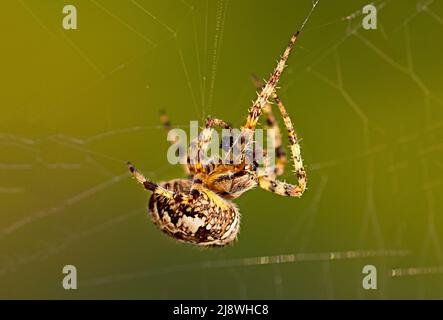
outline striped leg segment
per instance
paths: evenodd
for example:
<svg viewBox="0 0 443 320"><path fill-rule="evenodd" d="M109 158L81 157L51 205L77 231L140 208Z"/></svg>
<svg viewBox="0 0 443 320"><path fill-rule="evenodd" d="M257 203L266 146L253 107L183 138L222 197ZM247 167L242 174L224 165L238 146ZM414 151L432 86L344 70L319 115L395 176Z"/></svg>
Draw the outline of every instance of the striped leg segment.
<svg viewBox="0 0 443 320"><path fill-rule="evenodd" d="M275 92L273 92L273 97L277 104L284 122L286 128L288 132L288 137L292 160L294 167L294 172L296 175L298 182L297 186L276 180L272 177L264 175L259 178L259 183L261 187L269 191L282 195L300 197L306 189L307 178L302 159L300 145L291 120L283 104Z"/></svg>
<svg viewBox="0 0 443 320"><path fill-rule="evenodd" d="M298 138L296 134L291 120L283 104L275 92L274 91L273 97L277 104L284 122L286 128L288 133L288 140L294 167L294 172L295 172L300 183L306 185L306 174L304 169L303 162L301 155L301 150Z"/></svg>
<svg viewBox="0 0 443 320"><path fill-rule="evenodd" d="M143 185L146 190L154 192L160 187L155 183L151 181L144 177L144 175L137 170L132 164L133 163L128 162L127 164L129 170L133 176L137 181L138 182Z"/></svg>
<svg viewBox="0 0 443 320"><path fill-rule="evenodd" d="M275 174L269 174L264 171L259 174L259 185L264 189L280 195L299 197L302 195L306 188L307 179L300 151L300 146L291 121L284 106L276 92L276 85L282 73L293 46L300 32L296 32L292 37L288 45L269 80L263 87L257 99L250 110L247 121L243 129L243 133L247 136L253 133L259 118L262 112L267 113L268 100L271 96L277 104L287 130L292 159L296 176L298 181L297 185L293 185L276 179L276 176L282 172L284 159L280 151L275 151L281 156L279 169L277 167ZM274 125L271 117L268 111L267 119L271 121L267 125Z"/></svg>
<svg viewBox="0 0 443 320"><path fill-rule="evenodd" d="M133 166L132 163L128 162L128 168L133 176L139 183L143 185L146 190L150 191L159 196L163 197L172 201L176 201L178 199L183 199L187 198L192 199L192 195L185 193L176 191L176 192L170 190L165 188L165 184L161 186L153 182L148 179Z"/></svg>
<svg viewBox="0 0 443 320"><path fill-rule="evenodd" d="M289 43L286 48L276 67L270 77L268 81L262 89L252 107L251 108L244 128L248 130L254 130L256 126L258 120L265 105L267 104L270 97L275 90L276 86L281 75L286 65L286 62L291 52L292 48L298 37L300 31L297 31L291 38Z"/></svg>
<svg viewBox="0 0 443 320"><path fill-rule="evenodd" d="M263 112L266 119L265 128L274 130L275 134L275 155L276 157L275 162L274 173L277 177L283 174L287 161L286 153L283 147L280 128L272 111L272 106L270 103L266 103L263 109ZM257 89L263 88L263 84L256 75L252 75L253 82ZM267 167L270 164L266 164Z"/></svg>

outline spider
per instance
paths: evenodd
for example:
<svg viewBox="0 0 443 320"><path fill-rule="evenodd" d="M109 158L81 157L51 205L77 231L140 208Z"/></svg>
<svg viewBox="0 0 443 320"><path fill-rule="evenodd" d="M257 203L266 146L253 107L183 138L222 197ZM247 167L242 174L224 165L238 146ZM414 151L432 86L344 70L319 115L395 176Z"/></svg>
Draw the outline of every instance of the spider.
<svg viewBox="0 0 443 320"><path fill-rule="evenodd" d="M273 170L267 170L253 163L246 163L243 156L239 164L214 163L206 164L199 162L192 164L187 160L185 166L185 171L189 177L185 179L176 179L158 184L146 178L128 161L128 167L133 176L144 188L152 193L149 203L149 211L154 224L167 234L179 241L205 247L220 247L233 243L239 233L240 221L240 214L238 209L231 199L237 198L247 191L257 186L282 196L301 197L306 187L306 174L300 152L300 147L292 123L284 106L276 92L276 85L284 69L293 46L299 35L299 30L292 37L269 79L263 86L255 79L256 86L260 88L257 98L250 109L245 125L240 130L246 136L252 136L262 113L266 116L266 127L275 129L277 137L275 145L276 163ZM285 152L281 144L281 138L279 129L271 109L270 98L272 98L278 107L288 133L288 139L297 182L296 186L277 179L282 174L287 161ZM214 127L231 128L227 123L219 119L208 117L200 137L196 143L199 150L205 150L207 146ZM170 130L171 126L166 114L162 114L161 119L166 129Z"/></svg>

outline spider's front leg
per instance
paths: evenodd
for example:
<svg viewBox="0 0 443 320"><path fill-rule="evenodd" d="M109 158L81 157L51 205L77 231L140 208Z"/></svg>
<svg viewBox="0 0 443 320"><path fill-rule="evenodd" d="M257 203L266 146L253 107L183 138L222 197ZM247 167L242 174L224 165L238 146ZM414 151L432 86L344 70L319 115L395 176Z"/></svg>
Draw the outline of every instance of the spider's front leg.
<svg viewBox="0 0 443 320"><path fill-rule="evenodd" d="M145 178L132 164L128 163L129 170L137 181L142 184L145 188L153 193L150 199L149 206L150 213L154 224L167 234L179 241L193 244L201 246L223 246L233 242L236 238L239 230L240 222L240 215L234 204L228 201L223 199L211 191L205 188L199 183L191 184L189 180L177 180L158 185Z"/></svg>
<svg viewBox="0 0 443 320"><path fill-rule="evenodd" d="M250 109L246 122L242 130L242 137L244 137L242 143L242 150L246 149L253 139L254 134L255 130L258 120L261 115L263 110L268 103L269 99L274 91L276 90L276 86L285 67L290 54L295 43L298 37L300 32L298 30L291 38L283 54L277 64L274 70L269 79L258 94L257 98ZM243 152L242 157L242 162L246 161L246 154L247 153Z"/></svg>
<svg viewBox="0 0 443 320"><path fill-rule="evenodd" d="M290 53L294 44L300 32L296 32L292 37L283 55L279 61L272 75L259 94L257 99L250 110L246 123L243 129L243 134L247 137L252 137L257 123L263 109L268 103L268 99L272 96L277 104L283 119L286 128L288 132L288 136L295 172L298 182L296 185L277 180L274 175L269 175L265 172L258 173L260 187L271 192L281 195L287 196L300 197L306 189L306 174L301 156L299 143L291 120L283 104L276 93L276 85L282 73Z"/></svg>
<svg viewBox="0 0 443 320"><path fill-rule="evenodd" d="M297 31L291 38L283 54L277 64L277 65L266 84L262 88L256 100L250 110L244 129L254 131L256 125L264 107L268 102L269 99L276 88L276 86L285 67L290 54L292 50L293 46L297 39L299 35L299 31Z"/></svg>
<svg viewBox="0 0 443 320"><path fill-rule="evenodd" d="M262 188L280 195L299 197L303 194L306 188L307 181L306 172L304 168L299 141L294 129L292 122L282 102L274 91L273 97L278 106L288 133L288 137L292 160L294 167L294 172L297 178L298 184L294 185L277 180L274 176L269 176L265 174L259 174L259 184Z"/></svg>
<svg viewBox="0 0 443 320"><path fill-rule="evenodd" d="M275 145L274 150L276 158L275 159L275 165L273 169L275 176L279 176L283 174L287 163L287 156L282 144L281 132L279 126L275 117L272 111L272 107L271 103L266 103L263 109L263 112L266 119L265 128L274 130L275 136ZM257 89L263 88L263 84L256 75L252 74L251 76L254 84ZM263 150L265 161L266 159L265 166L268 167L269 165L269 157L265 154L266 150ZM274 100L279 99L276 94Z"/></svg>

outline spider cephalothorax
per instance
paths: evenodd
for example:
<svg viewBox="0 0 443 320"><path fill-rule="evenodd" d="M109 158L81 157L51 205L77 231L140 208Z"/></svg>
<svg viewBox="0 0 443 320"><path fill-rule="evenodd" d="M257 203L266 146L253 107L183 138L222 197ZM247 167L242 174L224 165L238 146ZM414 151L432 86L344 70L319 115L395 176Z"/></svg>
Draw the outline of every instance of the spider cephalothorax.
<svg viewBox="0 0 443 320"><path fill-rule="evenodd" d="M239 231L240 221L240 215L236 205L228 199L235 199L245 192L257 186L274 193L285 196L300 197L304 192L306 185L306 174L304 169L297 137L294 130L292 122L276 92L276 86L299 32L296 32L292 37L277 66L264 86L256 82L257 87L262 88L257 98L250 110L247 120L241 131L242 137L252 137L260 116L263 112L266 117L266 126L275 130L277 136L275 145L276 163L273 169L259 167L256 162L249 163L244 156L239 163L233 164L218 162L207 163L200 161L193 163L186 161L185 170L190 178L184 179L178 179L158 184L147 179L129 163L129 169L138 182L153 193L150 199L149 208L153 222L163 231L179 241L204 246L224 246L235 240ZM281 144L280 131L271 110L271 104L267 101L272 97L278 107L288 133L288 137L294 168L298 183L294 185L278 180L277 177L282 174L287 161L286 156ZM204 152L208 146L212 131L215 126L229 129L230 127L225 121L209 117L199 138L192 142L190 147ZM171 124L164 113L161 118L165 127L169 130ZM241 151L245 152L244 138L241 144Z"/></svg>

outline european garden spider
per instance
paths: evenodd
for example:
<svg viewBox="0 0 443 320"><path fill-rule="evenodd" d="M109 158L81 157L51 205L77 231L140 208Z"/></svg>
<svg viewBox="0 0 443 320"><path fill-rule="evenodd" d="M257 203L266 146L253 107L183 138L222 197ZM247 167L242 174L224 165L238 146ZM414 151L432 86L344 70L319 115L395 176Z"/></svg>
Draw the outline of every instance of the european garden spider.
<svg viewBox="0 0 443 320"><path fill-rule="evenodd" d="M136 180L153 193L149 202L149 209L153 222L164 232L181 242L189 243L201 246L222 246L232 243L238 235L240 223L240 214L236 206L230 199L234 199L258 185L264 189L283 196L300 197L306 189L306 173L304 169L298 141L292 122L276 92L276 85L282 73L293 46L300 32L296 32L292 37L269 80L263 86L251 108L245 125L241 129L242 135L251 136L254 132L260 115L263 111L267 119L265 126L276 129L277 137L275 145L276 159L275 169L271 171L245 161L238 164L212 163L208 165L200 162L192 164L188 161L185 169L189 176L187 179L177 179L157 184L146 178L129 162L128 166L130 171ZM268 101L271 96L277 105L287 130L294 168L298 183L294 185L278 180L277 177L283 173L286 162L286 156L281 144L280 131L271 110L271 106ZM228 124L221 120L209 117L197 143L199 150L207 147L214 126L229 128ZM170 124L164 114L161 119L166 127L170 129Z"/></svg>

